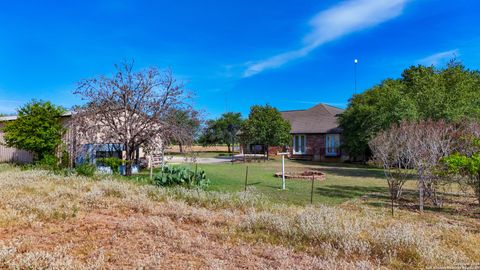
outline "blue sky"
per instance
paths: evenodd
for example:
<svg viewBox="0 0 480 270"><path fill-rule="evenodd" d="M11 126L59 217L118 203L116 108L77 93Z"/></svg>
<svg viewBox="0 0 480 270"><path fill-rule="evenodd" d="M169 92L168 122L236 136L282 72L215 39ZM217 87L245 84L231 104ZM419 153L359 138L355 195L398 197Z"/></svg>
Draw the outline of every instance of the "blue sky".
<svg viewBox="0 0 480 270"><path fill-rule="evenodd" d="M205 117L215 117L226 111L239 111L246 117L251 105L268 103L282 110L307 108L321 101L344 108L354 90L354 59L358 57L358 92L363 91L389 77L398 77L405 68L414 64L442 65L454 55L470 69L479 69L480 51L480 2L467 0L446 1L420 0L283 1L273 0L188 1L184 0L146 1L121 0L113 1L1 1L0 18L0 113L12 113L20 105L32 99L50 100L67 108L81 101L71 93L79 80L113 72L113 64L135 58L137 68L155 65L161 68L171 67L178 78L196 93L195 107L205 112Z"/></svg>

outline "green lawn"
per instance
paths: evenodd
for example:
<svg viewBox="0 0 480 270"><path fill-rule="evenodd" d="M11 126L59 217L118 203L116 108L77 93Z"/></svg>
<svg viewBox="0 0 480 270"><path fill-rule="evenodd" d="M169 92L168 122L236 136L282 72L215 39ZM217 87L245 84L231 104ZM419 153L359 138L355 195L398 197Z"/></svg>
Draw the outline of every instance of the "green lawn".
<svg viewBox="0 0 480 270"><path fill-rule="evenodd" d="M275 172L281 172L281 160L272 160L272 161L256 163L214 164L199 164L198 169L204 170L211 182L209 190L228 192L240 191L244 190L246 168L248 165L249 170L248 177L248 187L254 187L256 191L262 193L274 202L303 205L304 204L310 203L311 185L311 181L307 180L299 180L287 179L286 184L287 190L281 190L281 178L277 178L273 176ZM361 197L365 195L369 195L369 202L373 198L379 198L379 203L384 204L388 199L388 193L387 184L381 170L369 168L364 166L354 166L343 164L323 164L308 162L297 162L287 160L286 165L286 171L298 170L302 171L311 168L321 169L326 175L326 181L315 181L314 186L314 202L319 202L327 204L338 204L352 199ZM194 165L178 165L181 166L189 166L193 169ZM407 183L408 185L414 186L414 183Z"/></svg>

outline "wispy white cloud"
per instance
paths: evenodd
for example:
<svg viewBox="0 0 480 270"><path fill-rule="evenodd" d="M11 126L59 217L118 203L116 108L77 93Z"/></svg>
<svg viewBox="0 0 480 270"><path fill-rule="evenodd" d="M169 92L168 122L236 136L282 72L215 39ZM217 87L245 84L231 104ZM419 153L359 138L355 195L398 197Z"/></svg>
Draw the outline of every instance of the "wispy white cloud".
<svg viewBox="0 0 480 270"><path fill-rule="evenodd" d="M445 63L451 59L459 56L459 50L457 49L453 49L455 50L452 50L436 53L432 55L428 56L417 61L418 63L429 66L433 65L435 66L440 65Z"/></svg>
<svg viewBox="0 0 480 270"><path fill-rule="evenodd" d="M328 42L360 30L377 25L396 17L402 13L405 4L407 0L351 0L339 4L320 12L310 20L310 24L312 29L303 39L303 46L298 49L285 52L263 60L248 63L248 66L243 75L245 77L252 76L268 69L277 68L293 60L304 57L316 48Z"/></svg>

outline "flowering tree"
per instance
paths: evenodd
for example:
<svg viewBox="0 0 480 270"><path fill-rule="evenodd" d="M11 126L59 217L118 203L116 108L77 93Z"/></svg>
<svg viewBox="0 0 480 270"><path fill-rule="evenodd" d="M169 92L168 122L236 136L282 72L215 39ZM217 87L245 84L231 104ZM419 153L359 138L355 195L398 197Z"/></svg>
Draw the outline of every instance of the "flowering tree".
<svg viewBox="0 0 480 270"><path fill-rule="evenodd" d="M73 124L79 137L79 142L120 144L125 152L126 170L127 175L131 175L131 163L136 157L137 150L142 146L152 151L152 146L162 142L162 144L171 140L171 136L185 133L183 126L176 125L171 119L172 111L177 110L192 112L192 107L187 103L190 96L185 90L183 84L177 82L170 70L162 71L154 67L135 72L133 62L115 65L116 73L111 77L102 76L81 81L74 93L86 101L85 105L77 107L75 111Z"/></svg>

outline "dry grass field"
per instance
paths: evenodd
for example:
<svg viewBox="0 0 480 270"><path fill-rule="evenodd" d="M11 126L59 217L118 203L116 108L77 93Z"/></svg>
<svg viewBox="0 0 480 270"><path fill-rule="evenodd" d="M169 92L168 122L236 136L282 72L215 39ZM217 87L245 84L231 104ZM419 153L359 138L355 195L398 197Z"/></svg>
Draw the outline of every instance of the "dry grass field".
<svg viewBox="0 0 480 270"><path fill-rule="evenodd" d="M231 193L209 192L179 188L168 189L111 179L92 179L75 176L57 176L42 170L23 170L3 164L0 168L0 268L6 269L256 269L408 269L480 262L480 222L473 218L455 219L431 213L421 215L399 209L395 218L390 217L387 210L363 206L354 200L335 206L289 206L270 203L254 191Z"/></svg>

